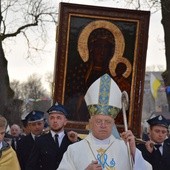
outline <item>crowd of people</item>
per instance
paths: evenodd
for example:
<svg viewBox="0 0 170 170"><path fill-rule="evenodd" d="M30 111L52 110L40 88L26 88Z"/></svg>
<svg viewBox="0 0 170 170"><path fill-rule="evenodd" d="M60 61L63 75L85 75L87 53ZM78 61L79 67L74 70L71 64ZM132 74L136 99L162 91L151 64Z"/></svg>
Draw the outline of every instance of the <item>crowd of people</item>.
<svg viewBox="0 0 170 170"><path fill-rule="evenodd" d="M62 158L63 153L64 153L69 145L80 140L77 133L72 131L66 132L64 128L67 122L67 116L69 115L64 106L60 104L56 103L56 104L51 106L48 111L48 122L49 128L47 131L45 128L45 113L41 111L33 110L27 114L24 120L21 121L24 123L24 130L27 130L22 133L21 128L15 124L11 126L9 134L5 133L5 129L7 124L7 122L5 118L1 116L6 122L6 124L2 132L2 140L0 137L0 143L4 143L9 146L15 155L16 163L18 162L18 167L12 170L41 170L39 169L45 170L49 169L50 170L56 170ZM4 164L0 164L0 170L2 166L4 170L9 168Z"/></svg>
<svg viewBox="0 0 170 170"><path fill-rule="evenodd" d="M65 106L59 103L56 103L47 110L48 116L48 129L45 129L45 113L37 110L33 110L27 114L25 118L22 121L24 129L22 129L16 124L11 125L9 134L6 133L7 121L3 116L0 116L0 170L82 170L108 170L106 169L120 170L170 170L170 164L169 158L170 152L170 142L167 137L168 133L168 121L161 115L155 117L148 120L150 127L147 142L140 144L136 144L135 137L132 132L133 131L128 130L120 134L120 138L115 137L113 133L113 128L115 128L115 124L114 120L121 108L121 91L111 77L107 73L95 81L89 88L85 96L85 100L90 114L89 125L89 134L83 139L79 138L77 133L73 131L66 131L65 127L68 121L69 114ZM110 95L111 91L114 95Z"/></svg>

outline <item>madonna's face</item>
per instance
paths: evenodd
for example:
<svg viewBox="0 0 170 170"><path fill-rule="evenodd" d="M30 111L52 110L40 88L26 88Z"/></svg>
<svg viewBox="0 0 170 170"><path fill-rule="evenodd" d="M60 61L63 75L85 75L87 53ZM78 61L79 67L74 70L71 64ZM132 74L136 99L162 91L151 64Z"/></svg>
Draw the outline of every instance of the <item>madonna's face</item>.
<svg viewBox="0 0 170 170"><path fill-rule="evenodd" d="M108 61L110 60L113 55L113 51L112 49L113 47L111 43L106 40L100 39L99 40L94 42L93 45L93 47L91 51L91 54L95 62L93 63L98 66L106 65L107 64L108 66Z"/></svg>

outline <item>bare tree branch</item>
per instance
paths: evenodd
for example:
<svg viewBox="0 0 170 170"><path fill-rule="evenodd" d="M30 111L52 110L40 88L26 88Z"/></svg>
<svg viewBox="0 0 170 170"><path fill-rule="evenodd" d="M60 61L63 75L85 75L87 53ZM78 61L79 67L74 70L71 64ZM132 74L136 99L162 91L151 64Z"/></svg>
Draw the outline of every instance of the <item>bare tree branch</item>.
<svg viewBox="0 0 170 170"><path fill-rule="evenodd" d="M55 7L48 5L48 1L40 0L31 0L33 1L25 0L24 2L21 0L14 0L12 1L8 2L10 3L3 4L4 9L2 14L4 14L3 17L2 21L3 25L2 24L1 29L0 40L2 41L7 38L10 37L14 37L22 32L23 32L28 29L26 28L33 27L37 27L40 22L42 23L41 26L43 26L43 23L48 22L54 22L55 25L56 23L57 7L53 8ZM11 30L9 32L9 28L7 31L7 25L15 21L11 21L10 23L7 23L6 18L7 20L7 16L12 7L14 7L13 8L12 11L13 15L19 16L17 15L23 15L23 18L21 24L23 24L14 30L15 31ZM17 11L13 10L14 8L18 9L20 6L20 11ZM19 24L16 19L15 25L17 25ZM15 4L16 6L16 7L14 6Z"/></svg>

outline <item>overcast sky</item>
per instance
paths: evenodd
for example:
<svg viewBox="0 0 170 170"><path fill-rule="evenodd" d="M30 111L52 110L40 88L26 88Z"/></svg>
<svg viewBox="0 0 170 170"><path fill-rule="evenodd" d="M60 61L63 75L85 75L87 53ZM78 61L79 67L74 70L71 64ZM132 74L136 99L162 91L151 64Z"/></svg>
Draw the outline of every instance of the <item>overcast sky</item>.
<svg viewBox="0 0 170 170"><path fill-rule="evenodd" d="M41 74L43 78L44 74L48 72L53 72L54 68L55 52L55 27L53 27L49 32L49 36L50 38L47 45L45 49L46 53L42 56L41 57L33 58L33 60L27 59L23 56L27 56L23 45L23 41L20 35L15 38L15 43L11 42L10 43L11 47L12 47L10 51L9 50L6 56L6 57L8 61L8 70L10 78L10 80L16 79L21 81L26 80L28 76L34 73ZM165 65L164 45L163 40L164 35L162 26L160 22L161 18L161 14L160 11L151 15L149 31L149 41L147 53L147 57L146 64L147 66L156 65ZM97 1L98 0L71 0L70 2L74 3L78 3L94 5ZM113 2L112 0L106 0L104 1L100 0L97 5L102 6L108 6L110 7ZM113 6L116 7L121 7L120 3ZM65 1L63 2L67 2L69 1ZM118 5L120 6L115 6Z"/></svg>

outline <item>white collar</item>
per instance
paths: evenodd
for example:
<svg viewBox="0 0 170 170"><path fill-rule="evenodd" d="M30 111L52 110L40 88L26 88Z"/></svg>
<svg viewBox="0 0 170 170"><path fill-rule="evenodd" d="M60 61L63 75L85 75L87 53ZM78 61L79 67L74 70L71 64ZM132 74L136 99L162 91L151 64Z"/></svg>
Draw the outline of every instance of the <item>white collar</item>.
<svg viewBox="0 0 170 170"><path fill-rule="evenodd" d="M95 137L92 135L93 139L95 143L95 144L100 145L98 144L102 145L100 144L105 145L106 145L110 143L110 137L107 138L103 140L100 140Z"/></svg>
<svg viewBox="0 0 170 170"><path fill-rule="evenodd" d="M65 134L64 131L57 133L51 130L52 137L54 138L56 134L58 134L58 138L62 138Z"/></svg>
<svg viewBox="0 0 170 170"><path fill-rule="evenodd" d="M39 137L41 135L37 135L37 136L32 133L31 134L32 137L35 141L35 137Z"/></svg>

